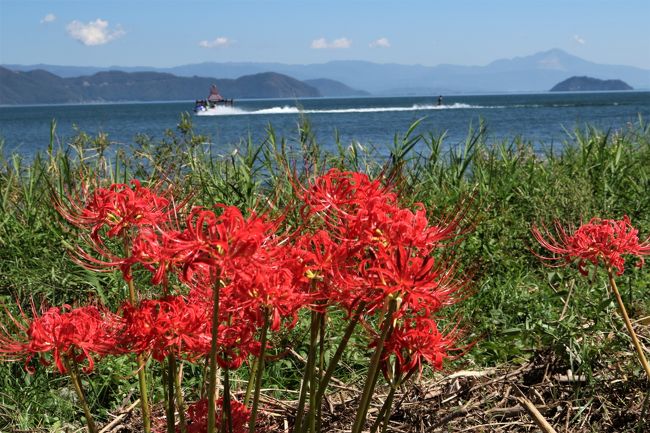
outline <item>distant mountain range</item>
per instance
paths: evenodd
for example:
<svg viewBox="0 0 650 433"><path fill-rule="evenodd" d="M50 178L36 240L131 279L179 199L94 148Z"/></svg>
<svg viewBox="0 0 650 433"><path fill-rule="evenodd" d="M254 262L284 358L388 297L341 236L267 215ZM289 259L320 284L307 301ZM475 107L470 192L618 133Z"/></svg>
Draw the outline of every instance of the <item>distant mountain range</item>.
<svg viewBox="0 0 650 433"><path fill-rule="evenodd" d="M497 60L485 66L440 65L436 66L382 64L363 61L335 61L319 64L293 65L278 63L218 63L210 62L165 68L141 67L89 67L45 65L2 65L14 71L33 71L31 76L24 77L37 88L40 84L32 82L40 80L53 84L58 81L45 73L56 74L61 81L56 89L64 94L75 88L73 98L81 94L84 100L91 98L139 97L173 99L194 99L204 96L208 83L217 82L225 96L238 98L247 97L287 97L314 96L313 91L301 86L307 86L322 96L352 96L370 93L374 95L420 95L466 93L545 92L559 82L573 76L589 76L604 80L619 79L639 90L650 90L650 70L628 66L606 65L590 62L557 49L553 49L528 56ZM119 88L111 84L101 85L108 71L120 71L131 75L122 75L122 86L130 86L131 92L110 95ZM1 96L14 93L5 82L7 73L3 72L0 78L0 101L6 99ZM149 85L155 88L156 84L162 88L169 84L169 92L145 90ZM47 89L52 93L52 88L45 86L39 94L46 99ZM86 81L88 89L78 88ZM291 78L299 82L288 86ZM272 70L276 75L264 75ZM120 75L112 75L118 82ZM146 75L156 73L163 75Z"/></svg>
<svg viewBox="0 0 650 433"><path fill-rule="evenodd" d="M300 81L282 74L271 72L243 76L236 79L218 79L202 77L179 77L168 73L152 72L139 72L105 71L83 76L63 78L41 69L26 71L15 71L0 67L0 104L73 103L135 101L193 100L207 97L210 86L216 84L224 96L230 98L293 98L331 96L347 96L365 94L332 80L312 80L308 83Z"/></svg>
<svg viewBox="0 0 650 433"><path fill-rule="evenodd" d="M633 90L633 88L626 83L620 80L602 80L585 76L576 77L572 77L559 83L549 90L552 92L556 92L569 91L573 92L578 91L620 91Z"/></svg>

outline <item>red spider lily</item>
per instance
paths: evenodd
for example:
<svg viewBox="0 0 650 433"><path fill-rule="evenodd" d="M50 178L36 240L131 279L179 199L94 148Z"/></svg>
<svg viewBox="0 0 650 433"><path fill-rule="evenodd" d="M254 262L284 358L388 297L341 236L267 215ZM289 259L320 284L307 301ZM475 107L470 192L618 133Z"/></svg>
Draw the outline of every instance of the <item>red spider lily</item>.
<svg viewBox="0 0 650 433"><path fill-rule="evenodd" d="M382 306L386 298L390 296L396 297L400 303L401 311L408 309L430 315L444 306L454 304L458 298L454 294L464 287L463 283L455 280L455 268L451 266L444 266L436 265L434 257L420 255L417 250L400 246L392 249L379 249L377 259L370 261L367 268L362 267L361 272L369 286L375 288L375 292L369 291L365 299L369 306L369 310L377 306ZM398 310L398 315L402 313Z"/></svg>
<svg viewBox="0 0 650 433"><path fill-rule="evenodd" d="M302 291L306 296L305 301L321 308L335 301L340 275L344 272L351 253L346 244L334 242L327 231L319 229L316 233L302 235L297 238L294 252L296 256L293 262L302 264L302 270L295 270L294 275L298 278L296 285L303 287Z"/></svg>
<svg viewBox="0 0 650 433"><path fill-rule="evenodd" d="M283 318L291 318L288 328L294 327L297 319L297 311L305 305L305 297L293 283L294 279L293 274L285 268L267 268L265 269L256 269L253 275L248 275L249 278L237 278L239 289L235 289L233 293L233 299L243 308L256 312L269 311L271 318L271 330L278 331Z"/></svg>
<svg viewBox="0 0 650 433"><path fill-rule="evenodd" d="M166 253L171 263L181 268L183 281L191 282L193 273L196 267L206 265L221 273L230 265L233 258L251 257L255 252L270 235L275 228L275 223L267 221L265 216L259 217L254 214L247 219L243 217L240 210L231 206L220 206L223 210L222 214L217 217L213 211L202 208L194 208L187 217L185 230L172 239Z"/></svg>
<svg viewBox="0 0 650 433"><path fill-rule="evenodd" d="M460 222L465 215L465 211L461 210L458 214L453 217L431 226L426 215L426 211L420 202L414 212L409 209L401 208L395 210L390 219L386 221L381 228L381 234L383 239L391 245L407 245L424 250L425 253L435 247L439 246L440 243L454 238L457 234Z"/></svg>
<svg viewBox="0 0 650 433"><path fill-rule="evenodd" d="M16 339L10 336L6 328L2 326L3 335L0 336L0 356L6 359L26 358L26 366L32 358L39 357L43 364L48 365L49 361L44 356L51 351L57 369L62 373L67 373L62 357L67 357L79 363L87 359L88 364L83 371L88 372L94 368L93 356L105 355L113 352L117 342L117 335L119 331L119 322L116 317L104 310L93 306L72 309L68 304L61 307L52 307L45 311L39 316L33 307L34 318L30 320L22 313L22 321L10 316L11 321L22 335ZM33 372L32 368L26 367L28 371Z"/></svg>
<svg viewBox="0 0 650 433"><path fill-rule="evenodd" d="M414 211L398 206L395 193L377 181L372 181L364 174L331 170L316 180L308 188L304 188L303 199L307 202L302 213L313 216L322 216L328 230L326 236L316 232L315 239L323 245L300 245L306 252L306 265L312 277L323 279L320 290L327 290L329 301L338 303L350 313L359 301L367 302L369 312L384 304L385 297L399 291L399 297L413 303L408 308L435 310L450 302L452 293L463 285L453 281L454 267L434 266L433 251L446 241L453 239L458 233L458 226L467 213L462 208L455 216L431 226L421 203Z"/></svg>
<svg viewBox="0 0 650 433"><path fill-rule="evenodd" d="M209 325L210 321L209 306L203 303L189 303L182 297L169 296L158 300L144 300L136 307L126 304L122 308L122 314L125 325L123 335L120 341L120 345L136 353L151 352L153 358L162 362L168 354L185 355L192 359L202 355L209 350L211 338Z"/></svg>
<svg viewBox="0 0 650 433"><path fill-rule="evenodd" d="M131 269L134 264L133 257L113 254L102 242L97 242L82 235L80 239L87 239L84 243L91 245L95 253L97 253L98 257L91 254L78 245L70 255L72 260L83 268L96 272L112 272L118 268L122 273L124 280L128 282L132 280L132 276Z"/></svg>
<svg viewBox="0 0 650 433"><path fill-rule="evenodd" d="M172 217L187 201L174 205L171 199L158 194L149 188L142 187L139 181L133 180L128 184L113 184L106 188L98 188L90 194L86 185L83 187L81 197L69 198L67 204L63 204L60 200L55 203L57 210L68 222L89 232L82 235L82 243L90 246L88 250L79 246L74 251L73 258L77 263L88 269L99 272L109 272L116 268L121 270L126 281L131 281L131 269L134 264L140 262L154 273L152 280L157 284L163 281L167 263L156 255L157 247L154 238L164 232L160 227L167 225ZM133 238L137 239L137 243L129 246L134 251L114 253L105 243L105 238L124 237L126 247ZM128 230L134 227L138 230Z"/></svg>
<svg viewBox="0 0 650 433"><path fill-rule="evenodd" d="M444 359L455 359L454 352L463 352L456 345L459 335L456 329L446 334L441 333L438 329L436 321L430 318L422 317L408 318L397 325L385 343L383 357L385 363L392 354L396 357L398 370L406 374L417 368L420 373L425 362L438 370L442 369Z"/></svg>
<svg viewBox="0 0 650 433"><path fill-rule="evenodd" d="M206 433L208 422L208 401L204 399L196 402L190 405L187 410L187 433ZM248 423L250 415L250 410L243 404L235 400L230 400L230 418L232 422L233 433L244 433L248 432ZM222 410L217 411L216 416L216 425L219 426L221 424ZM219 409L223 407L223 399L219 399L217 402Z"/></svg>
<svg viewBox="0 0 650 433"><path fill-rule="evenodd" d="M333 239L343 244L352 250L360 250L376 244L384 244L388 241L384 236L384 230L395 221L395 216L399 208L395 205L391 196L384 195L374 197L361 201L354 210L344 214L330 215L326 216L326 227Z"/></svg>
<svg viewBox="0 0 650 433"><path fill-rule="evenodd" d="M319 177L306 187L296 188L296 193L304 202L301 212L305 221L318 217L325 225L330 232L333 238L352 239L362 242L375 236L376 221L387 219L386 215L392 211L397 200L395 194L377 180L371 181L366 174L355 172L347 172L334 169Z"/></svg>
<svg viewBox="0 0 650 433"><path fill-rule="evenodd" d="M344 215L355 212L357 207L376 197L390 198L394 201L395 195L387 191L378 180L371 181L367 175L357 172L341 171L337 169L331 169L325 174L319 177L306 187L298 187L296 192L300 199L305 203L301 212L306 216L316 213L336 215L334 214Z"/></svg>
<svg viewBox="0 0 650 433"><path fill-rule="evenodd" d="M97 271L109 271L115 268L119 268L128 282L131 278L131 268L138 263L153 273L152 284L165 283L168 270L181 270L180 279L193 286L194 273L204 273L207 268L211 274L210 279L221 278L232 259L252 255L273 230L275 223L267 222L265 217L251 216L246 220L237 208L221 206L224 210L218 217L213 211L198 207L191 210L186 219L186 227L181 231L167 228L161 225L149 225L140 227L132 240L130 254L125 257L114 254L105 247L100 238L91 239L92 246L100 259L78 247L76 261L86 268Z"/></svg>
<svg viewBox="0 0 650 433"><path fill-rule="evenodd" d="M88 193L87 187L83 188L83 197L79 200L71 199L67 207L59 201L55 205L60 214L73 225L83 228L90 228L92 239L99 240L99 231L105 227L109 229L106 234L109 238L121 235L130 226L156 226L167 220L171 210L170 200L157 194L150 189L141 186L139 180L131 180L131 186L124 184L113 184L106 188L97 188L92 194ZM84 203L76 203L80 200Z"/></svg>
<svg viewBox="0 0 650 433"><path fill-rule="evenodd" d="M330 218L331 222L327 223L327 228L334 239L339 239L343 242L348 243L352 242L352 248L370 246L376 244L384 244L388 241L384 236L384 231L386 227L391 225L395 220L395 215L399 208L391 202L392 198L385 196L381 196L372 198L362 202L355 210L355 212L337 216L336 218Z"/></svg>
<svg viewBox="0 0 650 433"><path fill-rule="evenodd" d="M121 308L125 325L123 335L119 342L120 346L137 353L150 352L153 358L162 362L167 355L183 356L191 360L204 356L209 353L211 341L211 316L212 304L200 300L188 301L179 296L170 296L157 300L144 300L136 307L126 304ZM255 355L259 352L259 343L255 339L259 325L260 318L247 316L247 311L242 309L226 308L234 302L222 297L223 304L220 313L221 324L218 329L217 343L218 347L218 362L222 368L238 369L250 354Z"/></svg>
<svg viewBox="0 0 650 433"><path fill-rule="evenodd" d="M218 348L217 361L221 368L236 369L240 367L251 355L258 356L260 349L260 342L256 340L260 319L253 320L240 311L239 315L233 314L228 318L228 324L220 324L218 332Z"/></svg>
<svg viewBox="0 0 650 433"><path fill-rule="evenodd" d="M311 185L299 189L298 194L305 202L302 211L305 217L320 215L334 236L349 239L390 242L397 241L415 246L433 246L440 242L454 237L460 222L465 216L466 212L463 208L452 218L442 221L439 225L430 226L423 205L418 203L416 212L397 206L397 196L388 186L384 186L377 180L371 181L366 174L354 172L344 172L334 169L316 179Z"/></svg>
<svg viewBox="0 0 650 433"><path fill-rule="evenodd" d="M286 325L290 328L294 326L297 319L297 311L306 304L308 296L302 288L301 282L305 273L303 265L296 259L295 250L286 244L277 245L277 238L270 238L268 243L261 248L252 256L243 260L238 258L232 261L229 292L232 300L241 308L250 310L252 315L257 315L262 320L261 312L269 312L271 316L271 330L277 331L283 318L291 318L290 324Z"/></svg>
<svg viewBox="0 0 650 433"><path fill-rule="evenodd" d="M237 369L251 355L259 354L260 343L256 339L259 329L262 325L266 308L272 313L274 329L279 329L282 319L288 317L292 319L288 326L292 327L297 319L297 309L301 307L303 297L292 289L291 275L286 272L274 270L256 264L246 269L228 273L230 283L222 282L220 287L219 322L217 341L217 361L222 368ZM189 303L204 304L207 310L211 312L214 285L211 281L210 272L208 266L196 267L193 276L193 283L188 297ZM279 285L275 288L270 285L270 281L286 281L286 287Z"/></svg>
<svg viewBox="0 0 650 433"><path fill-rule="evenodd" d="M132 241L131 252L131 262L137 262L153 273L151 283L155 285L160 284L166 281L168 266L168 260L164 252L164 242L177 232L164 233L149 227L143 227Z"/></svg>
<svg viewBox="0 0 650 433"><path fill-rule="evenodd" d="M556 261L563 261L565 265L577 260L579 269L582 274L587 275L586 264L591 263L597 267L601 262L607 269L617 269L617 275L621 275L624 271L624 260L623 255L633 255L639 258L637 266L641 267L644 263L643 256L650 255L650 238L639 243L638 230L633 227L628 216L624 216L621 220L593 218L588 223L581 226L575 231L567 230L558 222L554 223L555 234L545 227L540 228L532 227L532 233L536 240L545 248L555 255L551 257L540 256L543 260Z"/></svg>
<svg viewBox="0 0 650 433"><path fill-rule="evenodd" d="M253 215L245 219L238 208L221 206L224 211L218 217L210 210L195 207L188 217L186 229L170 241L166 252L168 259L180 272L179 278L191 287L191 298L210 300L215 281L220 281L220 319L236 309L249 310L248 316L261 318L261 311L269 311L272 315L272 329L277 330L283 317L291 317L295 323L297 309L304 305L303 296L296 286L296 276L303 272L301 263L297 261L292 249L285 240L273 234L278 224L278 220L270 221L264 216Z"/></svg>
<svg viewBox="0 0 650 433"><path fill-rule="evenodd" d="M196 263L184 272L180 272L179 278L189 287L188 300L190 302L205 302L210 303L213 299L213 291L215 283L215 278L216 270L206 264ZM223 282L220 282L220 287L223 287Z"/></svg>
<svg viewBox="0 0 650 433"><path fill-rule="evenodd" d="M115 269L119 269L122 273L124 280L128 282L132 280L132 269L134 265L139 264L152 273L151 283L155 285L166 284L167 278L167 273L172 266L171 258L167 254L167 247L180 234L173 230L164 231L160 228L144 226L139 228L131 242L130 253L115 254L107 248L103 242L88 238L84 243L90 245L95 254L91 254L79 246L75 250L72 257L75 262L86 269L96 272L111 272Z"/></svg>
<svg viewBox="0 0 650 433"><path fill-rule="evenodd" d="M294 268L293 273L297 277L296 284L303 295L305 306L309 306L313 310L324 311L328 306L337 305L341 307L351 315L356 305L360 302L360 298L366 295L369 289L367 281L359 276L359 264L362 260L366 249L364 243L357 240L349 240L340 237L333 239L328 231L319 230L314 233L306 233L296 238L295 252L296 258L292 262L302 264L302 269Z"/></svg>

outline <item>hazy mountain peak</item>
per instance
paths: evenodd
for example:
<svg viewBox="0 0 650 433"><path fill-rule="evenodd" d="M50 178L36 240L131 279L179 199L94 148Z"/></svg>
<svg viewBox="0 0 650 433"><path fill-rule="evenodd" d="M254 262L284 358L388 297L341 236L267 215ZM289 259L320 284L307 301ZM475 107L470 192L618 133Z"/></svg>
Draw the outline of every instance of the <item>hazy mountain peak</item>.
<svg viewBox="0 0 650 433"><path fill-rule="evenodd" d="M514 70L537 69L546 70L565 71L570 69L576 65L581 64L589 63L560 49L556 48L536 53L528 56L516 57L509 59L500 59L491 63L486 67L496 70Z"/></svg>
<svg viewBox="0 0 650 433"><path fill-rule="evenodd" d="M563 65L561 57L556 54L548 55L537 61L537 66L541 69L549 69L565 71L567 68Z"/></svg>
<svg viewBox="0 0 650 433"><path fill-rule="evenodd" d="M561 49L557 48L553 48L551 49L533 54L533 56L557 56L572 57L576 57L572 55Z"/></svg>
<svg viewBox="0 0 650 433"><path fill-rule="evenodd" d="M585 61L562 50L556 48L533 55L531 60L536 60L537 66L541 69L547 69L564 71L569 69L574 64L577 62L583 63Z"/></svg>

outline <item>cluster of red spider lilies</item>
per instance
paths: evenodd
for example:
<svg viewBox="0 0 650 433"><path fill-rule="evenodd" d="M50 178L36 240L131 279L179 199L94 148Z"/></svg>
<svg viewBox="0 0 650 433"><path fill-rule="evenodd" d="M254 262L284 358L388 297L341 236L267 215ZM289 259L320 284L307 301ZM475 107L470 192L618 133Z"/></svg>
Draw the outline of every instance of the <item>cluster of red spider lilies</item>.
<svg viewBox="0 0 650 433"><path fill-rule="evenodd" d="M153 431L146 371L150 358L164 366L167 433L256 432L269 335L294 328L302 311L310 317L309 345L293 426L293 432L320 432L322 402L333 374L353 334L362 332L372 353L352 432L364 430L370 401L380 374L386 379L390 390L369 431L386 430L395 390L427 364L441 370L444 359L459 356L467 349L461 346L462 331L456 326L439 327L440 311L466 296L467 278L460 275L452 254L467 218L464 209L433 224L422 205L404 207L390 184L360 173L332 170L305 185L295 183L296 202L289 207L300 223L291 225L288 210L277 215L244 214L236 207L219 205L209 208L188 206L188 199L174 197L171 192L143 187L138 181L88 190L55 202L61 215L81 232L74 258L85 267L98 271L120 271L128 287L128 297L114 312L103 306L32 308L31 314L10 315L0 332L0 356L6 360L25 360L26 368L33 369L36 359L70 375L91 433L98 431L84 397L80 369L89 374L97 360L107 356L136 356L144 432ZM624 272L622 254L650 255L650 241L640 242L627 217L620 221L594 219L571 234L557 224L555 235L546 229L533 228L533 235L564 264L578 260L581 272L587 263L606 265L614 293L618 296L613 275ZM205 398L188 405L184 400L179 361L206 365ZM249 385L243 398L236 399L230 388L230 371L245 367L250 369ZM341 336L328 328L328 316L338 309L347 320ZM134 269L150 271L150 287L137 289L133 276ZM621 312L629 324L621 300ZM643 363L642 348L636 348Z"/></svg>
<svg viewBox="0 0 650 433"><path fill-rule="evenodd" d="M144 432L152 431L146 369L149 357L166 367L167 432L255 431L269 334L293 328L302 309L311 316L309 346L293 431L316 431L320 428L320 408L328 383L353 333L364 333L373 353L354 431L363 429L371 396L380 373L384 375L394 390L427 363L440 370L444 359L459 355L457 326L439 330L437 312L463 297L467 279L460 278L450 255L438 251L458 237L464 213L432 225L421 204L412 209L401 206L395 192L388 186L361 173L332 170L307 184L295 186L297 201L292 208L302 222L297 228L288 223L287 211L278 216L251 214L245 217L237 207L218 205L211 208L191 207L168 192L146 188L137 181L89 190L57 201L57 209L68 222L79 228L81 240L73 257L86 268L101 271L120 271L129 288L129 298L114 312L100 305L38 309L13 318L0 337L4 359L25 359L27 368L33 368L36 357L45 365L53 362L60 373L69 373L83 406L90 432L98 431L84 398L79 366L88 374L99 357L137 355ZM181 361L208 365L206 399L186 406L177 365ZM243 401L234 400L229 384L229 372L244 365L251 369L251 382ZM327 316L337 309L343 311L348 323L342 336L330 336ZM148 269L153 290L137 288L133 278L134 269ZM339 342L331 357L324 359L331 340ZM381 410L386 417L390 414L390 404ZM217 374L221 375L222 387L217 387Z"/></svg>

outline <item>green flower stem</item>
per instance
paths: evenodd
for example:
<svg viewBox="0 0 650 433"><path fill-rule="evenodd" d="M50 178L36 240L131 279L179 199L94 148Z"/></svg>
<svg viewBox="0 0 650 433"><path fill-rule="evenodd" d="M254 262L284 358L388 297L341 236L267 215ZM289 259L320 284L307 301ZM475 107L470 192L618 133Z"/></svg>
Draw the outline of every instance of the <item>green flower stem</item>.
<svg viewBox="0 0 650 433"><path fill-rule="evenodd" d="M633 344L637 353L638 358L642 365L649 380L650 380L650 366L644 354L644 350L633 328L622 299L615 282L614 276L611 268L608 270L609 282L617 300L619 311L623 319L628 332L632 339Z"/></svg>
<svg viewBox="0 0 650 433"><path fill-rule="evenodd" d="M175 375L175 384L176 402L178 410L179 416L179 424L181 433L187 433L187 428L186 411L182 388L181 384L183 365L181 364L177 369L178 371Z"/></svg>
<svg viewBox="0 0 650 433"><path fill-rule="evenodd" d="M298 405L295 422L295 427L296 431L302 431L306 430L308 421L306 419L303 427L303 422L304 408L306 400L307 391L309 388L310 398L310 405L314 394L314 381L313 383L316 352L316 346L318 334L319 313L315 311L311 311L310 335L310 339L308 356L302 380ZM310 406L310 414L312 409Z"/></svg>
<svg viewBox="0 0 650 433"><path fill-rule="evenodd" d="M224 372L224 383L223 398L221 424L220 431L226 433L233 433L233 428L231 412L231 401L230 388L229 369L225 367Z"/></svg>
<svg viewBox="0 0 650 433"><path fill-rule="evenodd" d="M209 373L208 398L208 424L207 433L215 433L216 429L216 396L217 374L218 365L217 364L217 343L219 320L219 304L221 280L216 278L213 290L213 304L212 325L211 329L212 333L211 347L209 361L210 368Z"/></svg>
<svg viewBox="0 0 650 433"><path fill-rule="evenodd" d="M175 386L176 366L175 355L170 353L167 358L167 373L166 377L167 395L166 401L167 405L166 422L168 433L175 433L175 413L176 409L175 400Z"/></svg>
<svg viewBox="0 0 650 433"><path fill-rule="evenodd" d="M347 327L334 355L330 361L327 369L319 384L317 398L317 404L321 403L330 380L338 363L339 362L352 334L358 323L362 313L367 303L363 302L358 305L358 306L354 314L348 323Z"/></svg>
<svg viewBox="0 0 650 433"><path fill-rule="evenodd" d="M151 433L151 409L149 405L148 388L145 369L147 361L144 354L138 354L136 357L138 368L138 377L140 393L140 403L142 415L143 428L145 433Z"/></svg>
<svg viewBox="0 0 650 433"><path fill-rule="evenodd" d="M317 384L320 388L320 383L323 377L323 373L325 369L325 350L326 328L326 310L320 314L319 331L319 367L317 371L318 374L315 383L314 387L315 389ZM317 400L315 395L311 404L316 410L316 417L310 425L310 431L314 433L321 430L322 409L322 402ZM314 389L314 394L320 390Z"/></svg>
<svg viewBox="0 0 650 433"><path fill-rule="evenodd" d="M207 397L208 380L209 374L209 365L210 361L209 356L205 358L202 368L201 381L200 399L206 399Z"/></svg>
<svg viewBox="0 0 650 433"><path fill-rule="evenodd" d="M161 364L161 385L163 392L163 406L165 414L165 418L167 429L165 430L169 433L169 419L170 421L169 413L169 409L168 386L168 366L166 361Z"/></svg>
<svg viewBox="0 0 650 433"><path fill-rule="evenodd" d="M72 364L65 354L62 358L64 365L71 379L71 381L83 410L86 421L88 427L89 433L97 433L98 431L84 395L81 381L79 375L76 361L74 359L74 355L72 358Z"/></svg>
<svg viewBox="0 0 650 433"><path fill-rule="evenodd" d="M392 405L396 391L402 383L401 378L401 373L398 371L393 379L389 393L380 410L375 421L370 429L370 433L375 433L378 429L380 424L383 422L382 433L386 432L391 413Z"/></svg>
<svg viewBox="0 0 650 433"><path fill-rule="evenodd" d="M382 326L381 334L375 348L370 364L368 373L356 417L352 428L351 433L360 433L363 428L374 390L379 374L379 366L384 344L388 337L392 329L393 315L396 309L396 300L390 298L389 303L388 311L385 316Z"/></svg>
<svg viewBox="0 0 650 433"><path fill-rule="evenodd" d="M251 412L249 423L249 433L255 433L255 426L257 415L262 382L262 378L264 370L265 354L267 339L267 332L269 325L270 318L269 317L269 311L265 309L264 314L264 323L261 331L260 346L260 352L258 360L258 364L256 374L255 387Z"/></svg>
<svg viewBox="0 0 650 433"><path fill-rule="evenodd" d="M309 405L308 416L304 424L302 431L307 431L311 433L315 433L316 429L316 416L320 411L320 407L317 403L316 399L317 389L321 378L324 360L323 356L324 354L324 313L318 312L316 315L316 332L318 336L318 350L319 362L318 368L316 368L316 357L314 354L314 360L309 380Z"/></svg>
<svg viewBox="0 0 650 433"><path fill-rule="evenodd" d="M224 384L222 409L221 426L221 432L228 433L233 433L232 413L231 404L230 370L227 366L223 370L224 379L223 384ZM228 320L228 326L232 325L232 317L233 316L229 315Z"/></svg>
<svg viewBox="0 0 650 433"><path fill-rule="evenodd" d="M143 354L137 354L136 358L138 369L138 376L140 396L140 403L142 418L144 433L151 433L151 410L148 397L148 389L146 375L146 356ZM128 283L129 293L129 302L135 307L137 302L137 298L133 281L129 279Z"/></svg>
<svg viewBox="0 0 650 433"><path fill-rule="evenodd" d="M254 386L255 382L255 378L258 362L258 358L254 358L251 363L249 371L249 379L248 381L243 404L247 407L250 400L250 396Z"/></svg>

